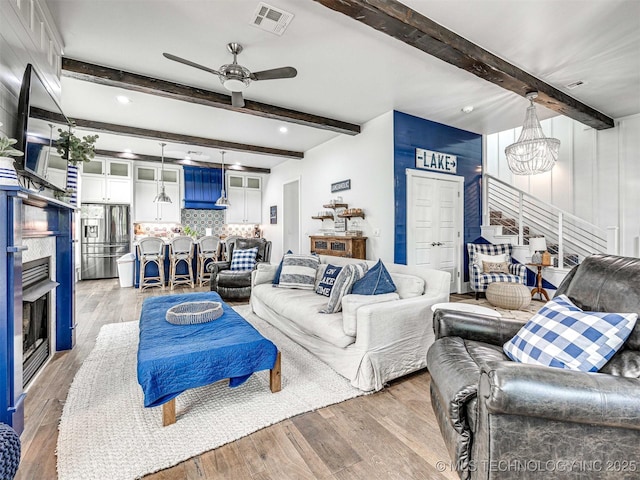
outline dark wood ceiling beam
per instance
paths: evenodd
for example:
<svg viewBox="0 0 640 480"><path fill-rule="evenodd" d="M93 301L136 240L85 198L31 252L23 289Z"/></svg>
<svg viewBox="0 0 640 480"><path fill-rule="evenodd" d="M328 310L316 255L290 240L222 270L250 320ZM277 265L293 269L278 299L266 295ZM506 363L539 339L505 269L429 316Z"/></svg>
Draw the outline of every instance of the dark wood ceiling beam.
<svg viewBox="0 0 640 480"><path fill-rule="evenodd" d="M356 135L360 133L360 126L342 121L245 99L245 107L232 107L231 102L231 96L211 91L125 71L88 63L64 57L62 63L62 74L67 77L104 85L116 87L191 103L204 105L286 122L307 126L349 135Z"/></svg>
<svg viewBox="0 0 640 480"><path fill-rule="evenodd" d="M135 160L161 163L162 159L160 156L141 154L129 154L117 151L105 150L95 150L96 155L129 160ZM171 158L165 156L164 161L169 164L173 164L185 166L195 166L207 168L221 169L221 164L201 161L187 160ZM267 168L253 167L237 165L225 165L225 170L232 171L240 171L250 173L270 174L271 170Z"/></svg>
<svg viewBox="0 0 640 480"><path fill-rule="evenodd" d="M329 8L339 12L448 63L522 96L531 91L538 91L539 95L535 101L549 109L599 130L614 127L613 119L581 102L458 35L396 0L314 0Z"/></svg>
<svg viewBox="0 0 640 480"><path fill-rule="evenodd" d="M296 159L301 159L305 156L303 152L285 150L267 147L236 143L202 137L190 136L186 135L127 126L76 118L73 120L77 128L98 132L102 132L139 138L152 139L181 144L219 149L229 151L234 151L257 154Z"/></svg>

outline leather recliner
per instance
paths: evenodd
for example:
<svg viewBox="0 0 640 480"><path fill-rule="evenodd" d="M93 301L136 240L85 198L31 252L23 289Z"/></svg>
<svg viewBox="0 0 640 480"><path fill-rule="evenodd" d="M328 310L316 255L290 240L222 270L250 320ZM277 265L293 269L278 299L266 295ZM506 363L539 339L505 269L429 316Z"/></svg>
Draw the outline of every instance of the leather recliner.
<svg viewBox="0 0 640 480"><path fill-rule="evenodd" d="M625 344L598 373L587 373L514 362L504 355L501 347L524 325L521 321L439 309L434 316L435 342L428 351L427 362L431 377L431 402L451 459L450 466L456 469L461 479L620 479L640 478L640 320ZM612 312L640 312L640 259L606 255L593 255L570 272L558 288L556 295L565 294L582 310Z"/></svg>
<svg viewBox="0 0 640 480"><path fill-rule="evenodd" d="M210 274L210 289L219 293L221 297L229 300L242 299L248 298L251 293L251 275L252 271L230 271L231 261L234 249L246 249L258 247L258 254L256 260L256 266L262 262L270 263L270 260L272 243L263 238L236 238L226 242L228 261L210 262L207 267Z"/></svg>

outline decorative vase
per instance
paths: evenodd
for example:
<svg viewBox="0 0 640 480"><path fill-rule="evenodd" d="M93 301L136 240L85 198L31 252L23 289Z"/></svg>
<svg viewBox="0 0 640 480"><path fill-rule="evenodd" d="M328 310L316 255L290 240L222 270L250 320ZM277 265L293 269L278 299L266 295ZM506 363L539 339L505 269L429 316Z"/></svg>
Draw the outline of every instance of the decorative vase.
<svg viewBox="0 0 640 480"><path fill-rule="evenodd" d="M542 255L540 252L536 252L532 255L531 259L531 263L536 264L541 264L542 262Z"/></svg>
<svg viewBox="0 0 640 480"><path fill-rule="evenodd" d="M67 169L67 181L66 186L67 190L71 191L70 204L77 206L77 190L78 168L76 165L68 164Z"/></svg>
<svg viewBox="0 0 640 480"><path fill-rule="evenodd" d="M7 157L0 157L0 185L20 186L19 185L17 174L14 166L14 162L13 158Z"/></svg>

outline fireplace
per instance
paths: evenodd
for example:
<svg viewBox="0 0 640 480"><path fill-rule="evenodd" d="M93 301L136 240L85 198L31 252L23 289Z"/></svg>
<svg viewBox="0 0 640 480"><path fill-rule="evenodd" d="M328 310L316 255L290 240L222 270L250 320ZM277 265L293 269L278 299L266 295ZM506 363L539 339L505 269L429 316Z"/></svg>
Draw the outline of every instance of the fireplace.
<svg viewBox="0 0 640 480"><path fill-rule="evenodd" d="M51 311L51 292L58 286L57 282L52 281L50 271L51 257L46 257L24 263L22 280L23 290L23 319L22 323L23 351L23 386L27 385L45 363L51 354L51 322L52 318Z"/></svg>

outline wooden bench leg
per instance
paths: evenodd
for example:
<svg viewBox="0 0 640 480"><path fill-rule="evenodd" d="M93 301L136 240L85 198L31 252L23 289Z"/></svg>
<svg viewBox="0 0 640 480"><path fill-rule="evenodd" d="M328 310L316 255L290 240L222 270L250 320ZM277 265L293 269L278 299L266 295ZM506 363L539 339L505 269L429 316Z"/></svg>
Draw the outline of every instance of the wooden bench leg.
<svg viewBox="0 0 640 480"><path fill-rule="evenodd" d="M282 352L278 351L276 361L274 367L270 371L270 388L273 394L281 390L281 353Z"/></svg>
<svg viewBox="0 0 640 480"><path fill-rule="evenodd" d="M175 398L162 405L163 426L167 426L176 423L176 413Z"/></svg>

